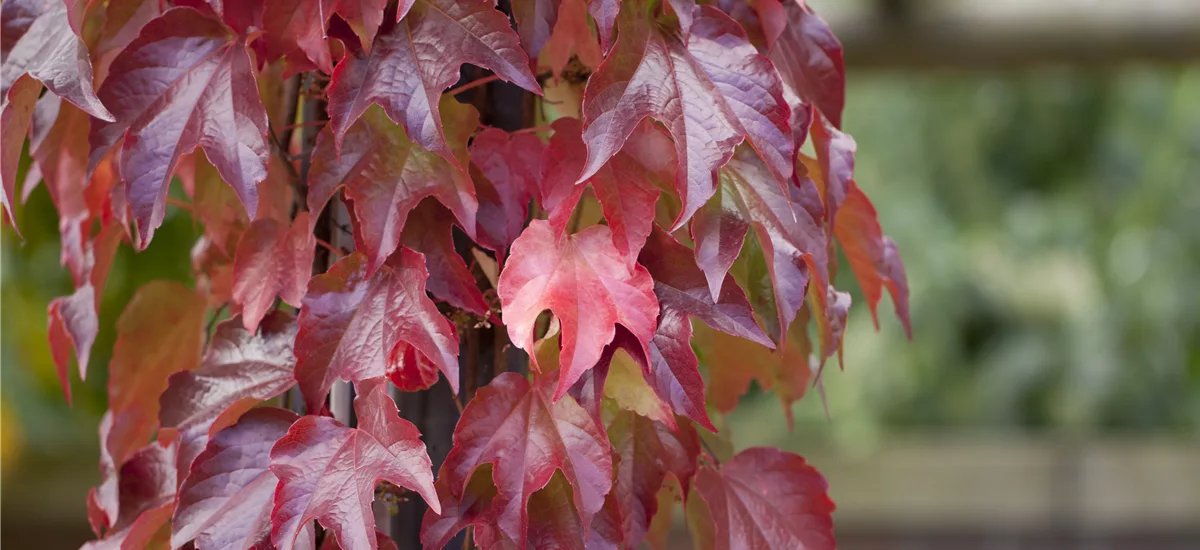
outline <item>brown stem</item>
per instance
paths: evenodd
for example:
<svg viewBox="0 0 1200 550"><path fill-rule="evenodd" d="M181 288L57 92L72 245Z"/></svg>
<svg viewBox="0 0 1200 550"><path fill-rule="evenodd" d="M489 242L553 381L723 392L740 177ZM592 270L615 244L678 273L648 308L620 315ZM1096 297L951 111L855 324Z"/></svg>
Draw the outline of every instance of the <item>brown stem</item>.
<svg viewBox="0 0 1200 550"><path fill-rule="evenodd" d="M500 77L496 75L489 75L457 87L453 88L446 92L449 95L454 96L464 92L489 83L498 80Z"/></svg>

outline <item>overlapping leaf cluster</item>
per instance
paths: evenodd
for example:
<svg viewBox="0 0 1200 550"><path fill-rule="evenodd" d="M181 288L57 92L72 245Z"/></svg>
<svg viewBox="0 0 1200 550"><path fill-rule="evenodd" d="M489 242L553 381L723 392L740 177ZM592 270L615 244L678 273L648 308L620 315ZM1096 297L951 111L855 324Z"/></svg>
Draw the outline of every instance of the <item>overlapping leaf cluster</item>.
<svg viewBox="0 0 1200 550"><path fill-rule="evenodd" d="M171 200L205 227L192 255L197 286L158 282L143 287L121 316L109 376L109 409L100 426L102 483L87 498L97 548L315 548L379 548L393 543L376 532L372 500L382 480L428 503L422 540L439 548L467 526L481 548L604 548L663 547L676 499L684 499L697 542L704 548L833 548L831 506L823 478L800 457L771 449L749 449L720 464L696 429L715 431L709 411L730 412L753 379L791 405L841 345L850 297L834 288L839 244L874 314L886 287L907 330L907 286L898 253L853 177L855 142L840 130L845 89L841 45L803 0L514 0L507 14L487 0L7 0L3 5L2 207L13 223L18 165L28 135L27 194L42 181L59 211L63 256L77 289L49 307L51 350L69 400L71 353L85 377L108 267L121 242L145 249L167 213L169 185L178 177L188 201ZM435 475L418 429L400 417L389 391L429 389L441 376L459 393L459 333L478 323L502 323L513 345L530 355L530 373L501 373L467 403L453 435L453 448ZM479 112L447 93L468 63L537 95L567 78L586 79L581 102L554 109L578 114L514 133L481 126ZM354 422L329 414L328 394L338 380L354 383ZM345 207L347 246L335 246L314 236L329 212ZM306 415L274 407L295 387ZM227 306L236 316L210 330L208 319ZM478 245L470 254L455 245L456 232ZM323 127L309 143L297 129ZM321 244L337 261L315 261ZM697 350L707 366L707 391Z"/></svg>

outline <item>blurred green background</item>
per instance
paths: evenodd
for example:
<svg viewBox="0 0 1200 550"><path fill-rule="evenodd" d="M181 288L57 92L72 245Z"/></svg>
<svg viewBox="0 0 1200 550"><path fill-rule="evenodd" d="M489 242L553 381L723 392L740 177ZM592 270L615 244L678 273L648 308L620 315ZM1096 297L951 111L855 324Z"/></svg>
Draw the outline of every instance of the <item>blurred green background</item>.
<svg viewBox="0 0 1200 550"><path fill-rule="evenodd" d="M844 128L858 140L857 181L873 200L885 231L897 242L909 274L914 340L907 342L886 298L880 308L881 332L875 333L865 303L848 272L836 282L855 296L845 340L845 370L828 370L825 383L828 418L815 391L796 405L796 429L788 431L776 399L753 390L729 422L735 445L775 444L807 455L829 474L847 547L882 548L899 539L921 548L943 544L946 534L986 532L1015 548L1028 546L1030 533L1067 531L1066 539L1104 535L1105 518L1123 516L1137 537L1167 532L1169 547L1185 548L1200 535L1200 241L1200 66L1123 64L1103 68L1053 67L998 71L850 70ZM173 208L150 248L140 255L122 247L106 287L89 379L74 383L75 405L66 407L45 340L47 302L72 290L69 274L58 264L57 220L45 189L37 189L19 213L24 242L4 229L0 274L2 317L0 409L4 529L45 529L79 541L88 536L84 505L87 488L98 481L96 428L104 407L105 365L112 349L116 318L138 285L157 278L190 281L189 248L201 232ZM1153 476L1130 491L1099 488L1114 476ZM983 538L955 538L972 547ZM1138 520L1137 510L1161 521Z"/></svg>

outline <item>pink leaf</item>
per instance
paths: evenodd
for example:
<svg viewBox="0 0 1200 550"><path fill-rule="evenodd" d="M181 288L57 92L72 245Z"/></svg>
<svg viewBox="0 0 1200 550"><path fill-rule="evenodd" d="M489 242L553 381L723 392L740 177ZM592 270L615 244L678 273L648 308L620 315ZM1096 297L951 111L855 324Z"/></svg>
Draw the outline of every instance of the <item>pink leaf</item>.
<svg viewBox="0 0 1200 550"><path fill-rule="evenodd" d="M559 320L562 327L561 376L555 398L561 397L580 376L597 363L605 346L613 340L616 324L621 324L639 340L644 356L655 329L658 307L649 273L640 266L630 266L613 245L609 228L595 225L575 235L556 237L547 222L535 219L513 245L511 258L500 276L498 293L501 299L503 319L513 343L533 356L534 325L539 314L548 308ZM533 357L534 368L539 368Z"/></svg>
<svg viewBox="0 0 1200 550"><path fill-rule="evenodd" d="M234 257L232 302L241 307L244 325L247 330L253 332L277 296L284 302L295 307L301 304L311 272L315 249L315 238L309 227L309 212L301 212L295 217L289 229L284 223L271 219L261 219L253 222L239 243Z"/></svg>

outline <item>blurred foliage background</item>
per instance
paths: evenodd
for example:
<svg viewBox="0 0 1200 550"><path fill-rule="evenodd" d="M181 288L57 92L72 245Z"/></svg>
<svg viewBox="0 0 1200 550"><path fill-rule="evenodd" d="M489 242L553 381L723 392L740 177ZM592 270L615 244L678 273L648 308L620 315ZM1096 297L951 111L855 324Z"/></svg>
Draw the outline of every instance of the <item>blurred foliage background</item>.
<svg viewBox="0 0 1200 550"><path fill-rule="evenodd" d="M880 308L881 331L875 334L867 308L847 269L836 284L855 298L845 342L845 371L827 370L825 383L828 418L815 391L796 406L797 428L788 432L776 399L753 390L729 422L737 447L762 443L798 449L821 441L851 456L868 454L889 434L959 431L1045 433L1077 437L1144 432L1188 439L1200 434L1200 149L1200 68L1129 67L1099 71L1063 68L987 73L851 71L844 128L858 141L857 180L876 204L882 225L899 245L911 283L914 341L907 342L886 298ZM6 524L18 502L22 517L74 523L85 537L84 496L98 478L96 428L105 406L105 366L112 349L116 318L137 287L152 279L190 280L189 249L200 233L188 217L172 209L149 250L136 256L127 246L121 249L104 294L100 332L87 382L74 381L75 405L66 406L48 351L45 314L49 300L72 291L69 275L58 263L57 221L46 190L38 188L18 213L25 241L4 229L0 274L2 314L0 420Z"/></svg>
<svg viewBox="0 0 1200 550"><path fill-rule="evenodd" d="M1061 68L992 75L884 73L850 74L845 126L859 144L855 178L875 203L883 229L898 243L910 281L914 340L908 343L886 297L880 307L881 331L876 334L864 302L848 270L835 283L855 296L845 340L845 372L826 371L828 419L815 391L796 406L799 437L829 438L848 449L868 450L882 432L922 430L1018 430L1079 435L1148 432L1196 436L1200 428L1200 70L1131 68L1099 72ZM784 437L759 418L778 402L762 395L754 407L734 414L735 440L756 441Z"/></svg>

